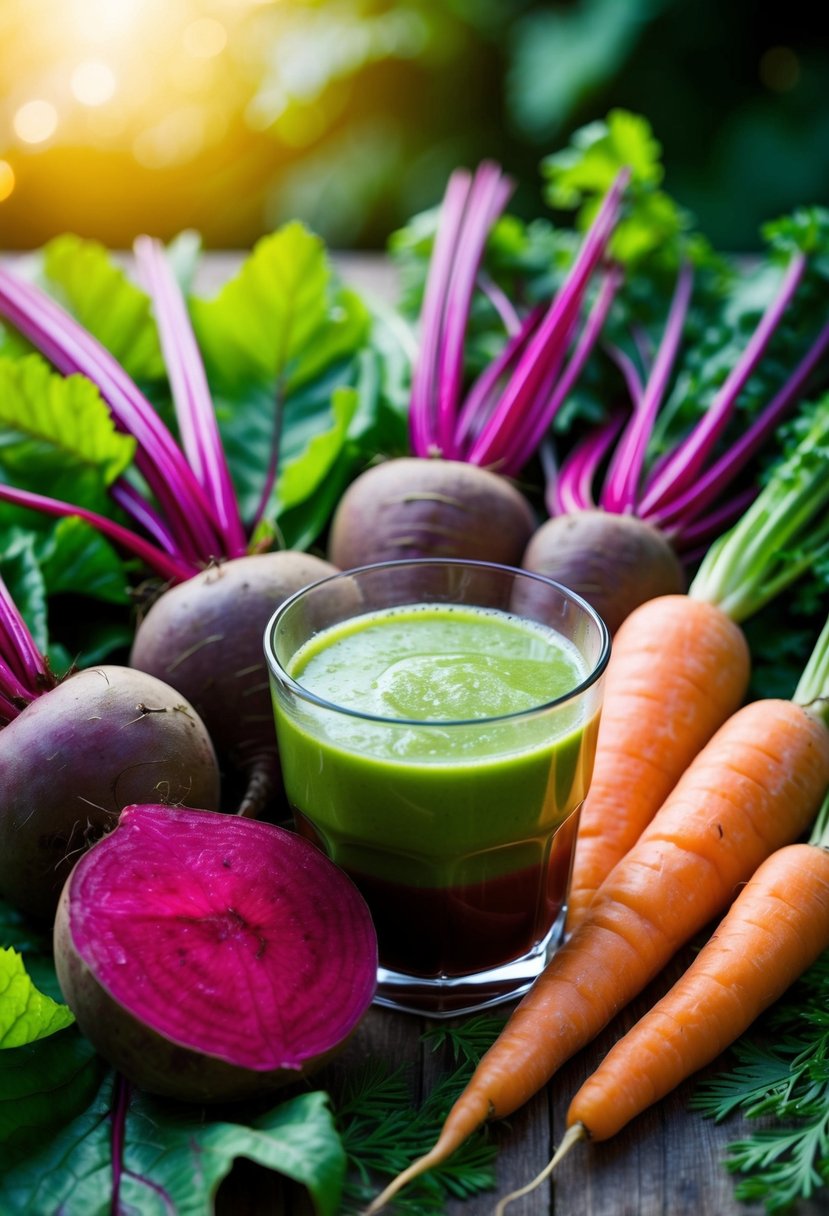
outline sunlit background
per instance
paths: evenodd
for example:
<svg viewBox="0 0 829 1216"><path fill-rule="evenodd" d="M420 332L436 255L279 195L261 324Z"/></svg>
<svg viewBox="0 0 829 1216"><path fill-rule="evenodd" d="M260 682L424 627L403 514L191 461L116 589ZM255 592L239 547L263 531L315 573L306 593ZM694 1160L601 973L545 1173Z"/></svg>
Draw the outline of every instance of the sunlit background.
<svg viewBox="0 0 829 1216"><path fill-rule="evenodd" d="M436 201L452 167L488 155L500 160L521 182L516 204L526 215L541 209L536 165L583 123L620 104L648 115L664 147L669 187L721 247L752 248L760 222L805 201L829 203L829 47L811 8L791 2L764 20L748 0L576 0L558 4L508 0L56 0L0 0L0 249L32 248L60 231L73 231L124 248L140 230L168 238L187 226L199 229L209 247L243 247L290 216L302 217L336 247L377 248L409 214Z"/></svg>

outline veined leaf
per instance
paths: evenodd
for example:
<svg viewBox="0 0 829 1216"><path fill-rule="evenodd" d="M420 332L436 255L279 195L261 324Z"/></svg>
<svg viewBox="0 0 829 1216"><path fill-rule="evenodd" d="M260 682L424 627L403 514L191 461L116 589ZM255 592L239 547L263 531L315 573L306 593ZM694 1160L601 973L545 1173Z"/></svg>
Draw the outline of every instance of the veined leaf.
<svg viewBox="0 0 829 1216"><path fill-rule="evenodd" d="M272 523L285 547L305 549L320 536L348 482L377 455L404 454L408 449L406 421L407 387L398 352L381 353L379 349L361 351L355 363L357 381L354 388L334 389L330 409L322 399L317 404L326 408L310 428L316 411L306 392L291 401L292 410L301 397L307 405L286 436L291 441L277 485ZM295 449L296 442L303 439L306 446Z"/></svg>
<svg viewBox="0 0 829 1216"><path fill-rule="evenodd" d="M223 1120L205 1122L200 1109L176 1106L134 1092L125 1111L118 1109L117 1090L111 1073L86 1109L54 1135L7 1169L0 1180L0 1208L6 1216L51 1216L59 1210L64 1216L109 1216L113 1212L140 1212L142 1216L210 1216L217 1188L238 1157L247 1158L307 1186L319 1216L332 1216L337 1211L345 1169L345 1156L323 1092L308 1093L289 1100L247 1125ZM123 1152L118 1163L112 1162L113 1118L124 1117Z"/></svg>
<svg viewBox="0 0 829 1216"><path fill-rule="evenodd" d="M35 536L16 527L0 533L0 569L13 600L24 619L39 650L45 654L48 643L47 608L47 591L42 571L36 555Z"/></svg>
<svg viewBox="0 0 829 1216"><path fill-rule="evenodd" d="M34 354L21 360L0 359L0 426L4 431L0 444L0 464L17 484L83 505L100 505L104 490L131 464L136 441L116 430L106 406L94 384L79 375L64 377L52 371L43 359Z"/></svg>
<svg viewBox="0 0 829 1216"><path fill-rule="evenodd" d="M74 1015L66 1005L59 1004L36 988L25 968L22 956L12 948L0 948L0 1049L19 1047L51 1035L74 1023Z"/></svg>
<svg viewBox="0 0 829 1216"><path fill-rule="evenodd" d="M315 492L329 472L344 444L350 423L356 412L359 398L356 389L340 386L332 393L331 402L333 425L327 430L316 433L309 441L303 452L283 468L279 478L278 495L282 507L287 509L303 501Z"/></svg>
<svg viewBox="0 0 829 1216"><path fill-rule="evenodd" d="M28 974L39 991L48 995L58 1002L62 1001L62 995L56 976L52 951L51 932L33 923L17 909L0 899L0 943L5 948L14 948L23 955ZM2 1086L0 1082L0 1140L2 1140ZM9 1056L1 1057L4 1066L8 1066Z"/></svg>
<svg viewBox="0 0 829 1216"><path fill-rule="evenodd" d="M233 399L216 398L216 411L243 518L251 520L259 504L271 457L277 408L272 393L259 384L251 384ZM337 368L293 392L282 406L282 428L279 440L279 470L286 469L299 459L317 436L326 434L336 427L332 403L338 391L344 387L342 370ZM272 523L278 507L278 500L275 494L265 513ZM281 471L277 480L278 492L282 475ZM355 363L351 373L358 371Z"/></svg>
<svg viewBox="0 0 829 1216"><path fill-rule="evenodd" d="M328 261L324 243L298 222L293 222L259 241L236 275L210 300L193 298L191 308L195 330L212 381L224 392L250 381L271 384L280 379L288 392L318 375L333 362L350 355L361 342L368 328L368 311L356 295L339 284Z"/></svg>
<svg viewBox="0 0 829 1216"><path fill-rule="evenodd" d="M105 1067L88 1042L81 1037L75 1026L23 1046L0 1052L0 1209L5 1215L13 1210L8 1203L5 1176L7 1171L15 1168L31 1153L48 1152L49 1138L86 1111L99 1090Z"/></svg>
<svg viewBox="0 0 829 1216"><path fill-rule="evenodd" d="M101 244L72 235L62 235L49 242L43 249L43 268L51 293L114 355L131 377L138 380L159 379L165 375L160 346L147 295L131 282L124 271Z"/></svg>
<svg viewBox="0 0 829 1216"><path fill-rule="evenodd" d="M126 604L130 601L124 563L111 544L79 517L66 517L58 521L39 548L40 563L48 594L77 593L93 598L119 604Z"/></svg>

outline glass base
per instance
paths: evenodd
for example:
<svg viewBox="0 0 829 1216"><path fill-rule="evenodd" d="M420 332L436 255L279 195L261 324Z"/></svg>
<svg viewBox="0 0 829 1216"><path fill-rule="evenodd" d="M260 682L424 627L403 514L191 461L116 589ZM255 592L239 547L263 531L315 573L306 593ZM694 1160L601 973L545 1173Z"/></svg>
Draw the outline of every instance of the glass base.
<svg viewBox="0 0 829 1216"><path fill-rule="evenodd" d="M566 910L564 906L547 936L529 953L498 967L472 974L456 976L441 975L424 977L390 970L379 966L378 983L374 1004L404 1012L440 1019L472 1013L519 998L526 992L557 950L563 938Z"/></svg>

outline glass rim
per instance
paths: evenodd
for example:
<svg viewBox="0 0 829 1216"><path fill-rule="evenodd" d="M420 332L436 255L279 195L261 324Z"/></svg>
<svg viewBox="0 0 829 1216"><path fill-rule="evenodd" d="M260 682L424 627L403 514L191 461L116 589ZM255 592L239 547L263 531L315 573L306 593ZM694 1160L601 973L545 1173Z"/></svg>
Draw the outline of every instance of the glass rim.
<svg viewBox="0 0 829 1216"><path fill-rule="evenodd" d="M392 726L426 728L471 727L523 719L563 706L577 699L599 681L607 666L611 650L610 632L602 617L586 599L565 585L544 575L517 567L477 559L424 557L418 558L391 559L347 569L323 576L292 593L276 609L268 621L264 633L264 651L270 675L300 699L322 709L368 722ZM415 719L374 714L338 704L311 691L290 675L277 657L273 643L273 635L280 621L297 601L326 584L369 572L379 572L384 569L426 567L466 567L522 577L556 590L582 610L597 626L600 642L599 655L591 670L580 683L566 693L536 705L504 714L473 718Z"/></svg>

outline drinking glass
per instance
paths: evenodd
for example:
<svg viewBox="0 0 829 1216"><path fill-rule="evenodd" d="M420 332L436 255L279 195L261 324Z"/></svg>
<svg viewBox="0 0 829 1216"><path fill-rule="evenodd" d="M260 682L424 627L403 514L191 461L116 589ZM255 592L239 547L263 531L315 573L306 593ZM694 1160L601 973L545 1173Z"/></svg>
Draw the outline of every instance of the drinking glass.
<svg viewBox="0 0 829 1216"><path fill-rule="evenodd" d="M604 622L582 598L548 578L506 566L452 559L415 559L380 563L326 577L285 600L270 620L265 637L284 787L299 832L316 843L352 878L370 906L379 940L378 1003L440 1018L516 998L529 987L561 941L579 812L590 783L610 641Z"/></svg>

